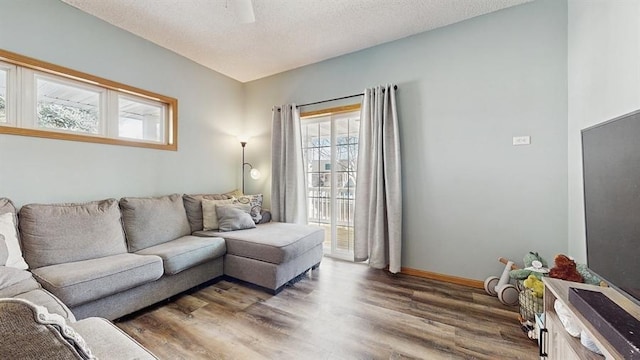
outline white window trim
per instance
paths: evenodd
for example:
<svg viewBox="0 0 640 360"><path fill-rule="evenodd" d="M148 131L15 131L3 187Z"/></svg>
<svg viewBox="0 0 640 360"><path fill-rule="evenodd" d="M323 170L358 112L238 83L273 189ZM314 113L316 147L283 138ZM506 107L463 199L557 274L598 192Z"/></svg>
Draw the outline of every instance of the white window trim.
<svg viewBox="0 0 640 360"><path fill-rule="evenodd" d="M17 66L13 64L0 61L0 69L7 72L7 89L5 103L6 109L6 122L0 123L1 126L16 126L17 110L18 106L16 100Z"/></svg>
<svg viewBox="0 0 640 360"><path fill-rule="evenodd" d="M330 123L331 153L330 163L332 168L330 172L331 176L331 194L330 198L332 211L331 216L332 218L336 216L335 210L338 202L337 196L338 192L337 186L332 186L338 184L338 180L337 161L337 136L335 127L337 120L347 117L352 113L359 112L361 107L359 103L332 108L319 110L300 114L301 119L305 125L309 124ZM337 225L333 224L333 220L329 223L332 242L331 240L330 248L326 248L325 256L328 256L344 260L353 261L354 254L352 250L338 248L337 243ZM305 169L305 176L308 176L310 172ZM307 147L310 148L315 148L319 149L321 146Z"/></svg>

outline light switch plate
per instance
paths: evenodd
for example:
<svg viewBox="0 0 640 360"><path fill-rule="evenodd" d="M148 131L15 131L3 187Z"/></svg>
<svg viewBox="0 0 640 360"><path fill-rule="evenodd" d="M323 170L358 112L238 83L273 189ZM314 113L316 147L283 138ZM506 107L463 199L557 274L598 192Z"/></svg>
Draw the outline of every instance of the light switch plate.
<svg viewBox="0 0 640 360"><path fill-rule="evenodd" d="M531 137L529 136L514 136L512 142L512 143L514 146L521 145L530 145L531 141Z"/></svg>

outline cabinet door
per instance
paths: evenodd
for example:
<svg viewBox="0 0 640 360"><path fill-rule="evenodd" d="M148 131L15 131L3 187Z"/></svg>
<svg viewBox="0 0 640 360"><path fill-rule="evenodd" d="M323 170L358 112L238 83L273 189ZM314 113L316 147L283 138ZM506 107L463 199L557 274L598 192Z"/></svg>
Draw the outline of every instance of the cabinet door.
<svg viewBox="0 0 640 360"><path fill-rule="evenodd" d="M569 336L564 329L562 324L556 314L552 312L546 312L546 322L545 324L548 331L548 338L546 339L548 342L548 359L553 360L565 360L580 359L578 355L573 350L566 337Z"/></svg>

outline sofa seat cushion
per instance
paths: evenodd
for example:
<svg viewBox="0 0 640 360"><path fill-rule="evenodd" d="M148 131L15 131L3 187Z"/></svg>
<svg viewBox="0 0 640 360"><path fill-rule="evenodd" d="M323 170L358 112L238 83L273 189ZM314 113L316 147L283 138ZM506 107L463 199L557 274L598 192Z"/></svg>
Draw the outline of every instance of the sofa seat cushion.
<svg viewBox="0 0 640 360"><path fill-rule="evenodd" d="M15 296L15 295L40 288L40 286L29 271L19 269L5 266L0 266L0 298L11 297Z"/></svg>
<svg viewBox="0 0 640 360"><path fill-rule="evenodd" d="M216 236L224 238L226 242L227 254L232 254L238 256L276 264L284 263L296 258L322 243L324 239L324 231L321 227L287 223L272 222L265 224L259 224L256 228L226 232L203 231L195 232L194 235L203 236Z"/></svg>
<svg viewBox="0 0 640 360"><path fill-rule="evenodd" d="M217 237L206 238L189 235L158 245L141 250L136 253L142 255L156 255L162 258L164 270L165 274L173 275L182 271L210 260L222 257L226 252L226 247L224 239Z"/></svg>
<svg viewBox="0 0 640 360"><path fill-rule="evenodd" d="M31 271L44 288L50 291L66 304L71 307L79 305L136 287L143 284L159 279L163 273L162 260L159 256L131 254L127 253L94 259L55 265L39 268Z"/></svg>

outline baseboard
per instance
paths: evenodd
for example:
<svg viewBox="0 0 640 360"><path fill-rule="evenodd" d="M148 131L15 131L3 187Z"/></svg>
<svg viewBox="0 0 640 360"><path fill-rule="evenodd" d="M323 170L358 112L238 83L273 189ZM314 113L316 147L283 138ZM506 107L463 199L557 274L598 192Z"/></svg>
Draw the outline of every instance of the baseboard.
<svg viewBox="0 0 640 360"><path fill-rule="evenodd" d="M432 272L410 268L402 267L400 273L404 274L424 278L435 280L462 285L475 288L484 289L484 284L482 281L448 275Z"/></svg>

